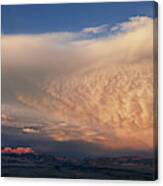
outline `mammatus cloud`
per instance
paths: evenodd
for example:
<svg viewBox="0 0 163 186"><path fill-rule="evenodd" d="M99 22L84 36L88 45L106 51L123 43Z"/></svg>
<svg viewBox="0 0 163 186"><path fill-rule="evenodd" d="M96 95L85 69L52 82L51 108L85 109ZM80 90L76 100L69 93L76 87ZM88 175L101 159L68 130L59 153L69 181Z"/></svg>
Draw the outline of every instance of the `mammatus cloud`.
<svg viewBox="0 0 163 186"><path fill-rule="evenodd" d="M121 149L150 150L154 148L153 143L154 128L153 115L153 20L147 17L135 17L124 23L117 24L112 31L117 31L115 35L93 39L81 39L77 37L78 33L65 34L61 33L34 35L2 36L2 66L3 70L2 87L4 83L4 101L16 99L19 105L21 103L27 107L36 110L43 115L48 123L44 127L44 132L53 139L57 141L79 140L101 144L110 149ZM6 94L10 89L10 95ZM13 81L16 82L13 87ZM88 27L85 31L89 31Z"/></svg>
<svg viewBox="0 0 163 186"><path fill-rule="evenodd" d="M25 154L34 153L34 152L31 148L27 147L18 147L16 148L6 147L2 149L1 148L1 153L6 153L11 154L15 153L13 154Z"/></svg>

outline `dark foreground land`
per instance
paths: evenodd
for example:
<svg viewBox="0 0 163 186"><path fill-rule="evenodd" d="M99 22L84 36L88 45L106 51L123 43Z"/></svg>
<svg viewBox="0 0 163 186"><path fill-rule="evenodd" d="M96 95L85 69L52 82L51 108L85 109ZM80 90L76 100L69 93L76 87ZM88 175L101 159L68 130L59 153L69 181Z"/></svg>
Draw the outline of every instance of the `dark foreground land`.
<svg viewBox="0 0 163 186"><path fill-rule="evenodd" d="M109 158L89 158L81 159L75 158L55 157L51 155L31 154L2 154L2 170L1 172L3 177L29 177L64 178L68 178L81 179L79 178L88 179L116 179L121 180L119 179L140 180L155 180L157 177L154 166L154 160L151 158L144 158L138 157L128 156Z"/></svg>

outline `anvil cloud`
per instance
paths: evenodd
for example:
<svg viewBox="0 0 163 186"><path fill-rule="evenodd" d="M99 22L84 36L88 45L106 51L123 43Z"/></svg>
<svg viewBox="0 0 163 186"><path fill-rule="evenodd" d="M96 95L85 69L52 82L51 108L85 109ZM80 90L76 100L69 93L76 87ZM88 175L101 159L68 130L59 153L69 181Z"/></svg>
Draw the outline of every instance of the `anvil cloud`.
<svg viewBox="0 0 163 186"><path fill-rule="evenodd" d="M133 17L126 22L117 24L109 30L109 26L103 25L96 28L84 28L81 32L75 33L52 33L32 35L2 35L2 86L3 90L2 95L2 102L6 105L14 104L16 108L22 104L24 108L27 107L40 113L40 115L45 117L46 123L43 127L45 133L56 141L82 140L88 142L99 143L109 149L122 149L145 150L150 150L154 148L153 140L154 136L153 101L153 19L146 17ZM101 36L95 37L96 33L102 33ZM10 112L9 106L6 112Z"/></svg>

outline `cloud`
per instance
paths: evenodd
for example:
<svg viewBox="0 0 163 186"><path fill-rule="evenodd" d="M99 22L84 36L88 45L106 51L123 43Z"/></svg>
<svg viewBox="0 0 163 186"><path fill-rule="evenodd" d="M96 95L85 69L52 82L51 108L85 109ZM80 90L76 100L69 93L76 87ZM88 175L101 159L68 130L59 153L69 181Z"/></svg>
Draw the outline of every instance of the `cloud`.
<svg viewBox="0 0 163 186"><path fill-rule="evenodd" d="M39 133L39 130L31 127L24 127L22 130L23 133Z"/></svg>
<svg viewBox="0 0 163 186"><path fill-rule="evenodd" d="M74 157L75 156L82 158L80 157L86 157L91 156L95 157L96 156L105 156L126 155L135 155L135 153L138 155L148 155L148 156L153 154L149 151L138 151L126 149L120 150L111 150L100 144L93 143L85 141L73 141L75 140L67 141L56 141L48 136L47 135L46 136L44 130L42 133L38 133L34 135L28 133L24 135L19 128L2 126L2 147L15 147L16 144L19 144L20 147L31 147L35 153L44 153L51 154L54 156L65 156L65 155Z"/></svg>
<svg viewBox="0 0 163 186"><path fill-rule="evenodd" d="M12 153L17 154L25 154L34 153L34 152L31 148L27 147L18 147L16 148L6 147L2 149L1 152L1 153L5 153L12 154L10 153L14 154Z"/></svg>
<svg viewBox="0 0 163 186"><path fill-rule="evenodd" d="M4 122L11 122L15 120L15 118L9 114L7 113L2 113L1 116L1 121Z"/></svg>
<svg viewBox="0 0 163 186"><path fill-rule="evenodd" d="M114 25L111 29L111 31L132 31L138 29L142 28L140 27L144 28L144 25L149 25L153 24L153 20L151 18L143 16L137 16L135 17L131 17L130 16L129 21L121 23Z"/></svg>
<svg viewBox="0 0 163 186"><path fill-rule="evenodd" d="M141 150L154 148L153 140L154 134L153 109L153 19L145 17L134 17L127 22L116 24L118 32L110 36L87 39L81 36L82 31L91 32L91 29L84 29L79 33L60 33L33 35L22 35L2 36L2 87L5 91L2 94L2 102L6 102L18 105L21 103L29 109L38 111L41 115L45 117L44 133L50 137L55 141L64 141L79 140L103 145L109 149L132 149Z"/></svg>
<svg viewBox="0 0 163 186"><path fill-rule="evenodd" d="M82 32L85 33L90 33L94 34L103 33L107 31L108 29L108 24L104 24L96 27L88 27L83 29Z"/></svg>

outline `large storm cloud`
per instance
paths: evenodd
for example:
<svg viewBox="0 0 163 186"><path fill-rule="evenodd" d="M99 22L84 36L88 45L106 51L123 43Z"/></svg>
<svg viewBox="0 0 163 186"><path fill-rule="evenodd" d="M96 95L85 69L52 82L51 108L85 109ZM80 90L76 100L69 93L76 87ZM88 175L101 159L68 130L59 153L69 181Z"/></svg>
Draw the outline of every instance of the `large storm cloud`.
<svg viewBox="0 0 163 186"><path fill-rule="evenodd" d="M79 140L103 145L109 149L121 149L150 150L154 148L153 139L154 130L153 107L153 23L153 19L146 17L133 17L126 22L117 24L109 30L106 24L95 28L84 28L81 32L75 33L53 33L30 35L16 35L2 36L2 96L3 110L5 118L12 118L9 113L19 118L23 111L19 112L19 107L29 110L31 109L32 118L37 116L32 111L38 112L45 122L40 129L47 135L56 141L71 141ZM94 38L94 34L101 34ZM14 112L13 106L18 109Z"/></svg>

